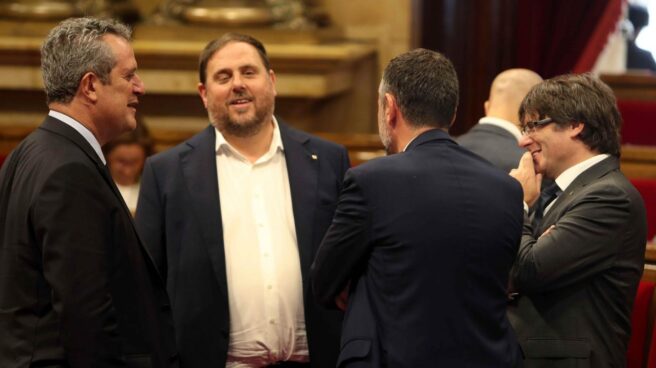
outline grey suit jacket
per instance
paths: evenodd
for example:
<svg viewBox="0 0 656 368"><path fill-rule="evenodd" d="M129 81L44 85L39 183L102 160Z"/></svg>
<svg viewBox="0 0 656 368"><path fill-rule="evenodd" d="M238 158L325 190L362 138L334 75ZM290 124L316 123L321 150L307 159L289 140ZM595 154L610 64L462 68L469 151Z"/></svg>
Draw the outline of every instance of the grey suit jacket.
<svg viewBox="0 0 656 368"><path fill-rule="evenodd" d="M525 367L625 367L625 355L630 333L630 314L638 283L642 274L646 241L646 218L644 204L641 196L620 171L617 157L609 157L590 168L577 177L557 199L537 229L532 229L530 220L526 217L521 245L516 262L511 272L511 284L521 295L509 308L509 317L518 335L525 357ZM539 236L552 225L556 226L547 235Z"/></svg>
<svg viewBox="0 0 656 368"><path fill-rule="evenodd" d="M156 262L166 275L167 290L170 294L182 366L186 368L223 367L226 362L230 327L226 272L215 149L215 129L209 125L205 130L177 146L150 158L145 165L136 215L137 227ZM304 291L305 317L311 363L313 367L334 367L337 359L342 313L321 307L313 302L308 279L310 266L320 242L333 216L344 173L350 165L347 152L344 147L291 128L278 119L288 172Z"/></svg>
<svg viewBox="0 0 656 368"><path fill-rule="evenodd" d="M526 150L518 146L517 139L511 133L504 129L495 125L478 123L469 132L457 138L457 142L462 146L470 150L506 172L517 167L521 157Z"/></svg>

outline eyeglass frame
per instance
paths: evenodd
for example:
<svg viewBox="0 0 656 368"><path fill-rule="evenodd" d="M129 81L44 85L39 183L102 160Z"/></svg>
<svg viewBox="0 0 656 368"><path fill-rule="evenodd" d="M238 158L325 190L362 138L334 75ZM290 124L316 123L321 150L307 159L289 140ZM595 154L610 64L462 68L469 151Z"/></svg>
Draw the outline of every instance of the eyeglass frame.
<svg viewBox="0 0 656 368"><path fill-rule="evenodd" d="M522 134L525 135L533 133L537 130L536 129L549 124L555 122L552 118L548 117L545 118L540 120L527 122L521 129Z"/></svg>

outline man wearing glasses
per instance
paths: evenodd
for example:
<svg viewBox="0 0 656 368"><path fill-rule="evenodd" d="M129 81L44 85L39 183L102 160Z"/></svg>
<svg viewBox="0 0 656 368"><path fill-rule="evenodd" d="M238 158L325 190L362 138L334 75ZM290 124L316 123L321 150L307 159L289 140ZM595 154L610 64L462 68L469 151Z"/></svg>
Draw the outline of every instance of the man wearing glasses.
<svg viewBox="0 0 656 368"><path fill-rule="evenodd" d="M626 363L625 355L630 335L630 311L643 268L646 239L646 221L644 204L640 195L619 169L621 119L612 90L597 78L586 74L562 76L547 80L533 88L523 101L519 111L524 133L520 145L528 150L511 175L519 180L524 190L525 208L538 204L534 216L543 216L536 225L526 216L520 249L510 277L510 292L514 297L509 308L509 317L518 335L525 357L525 367L623 367ZM554 200L539 198L542 175L555 180Z"/></svg>

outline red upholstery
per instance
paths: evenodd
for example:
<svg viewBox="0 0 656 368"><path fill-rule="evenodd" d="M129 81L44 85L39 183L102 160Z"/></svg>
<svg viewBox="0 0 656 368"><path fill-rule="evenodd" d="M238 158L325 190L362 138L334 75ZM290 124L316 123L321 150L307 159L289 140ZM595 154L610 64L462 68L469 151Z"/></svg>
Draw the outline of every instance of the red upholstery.
<svg viewBox="0 0 656 368"><path fill-rule="evenodd" d="M651 331L648 326L650 305L652 300L655 286L654 282L641 281L637 292L633 307L631 318L631 324L632 332L627 351L627 368L643 368L646 355L646 346L648 335ZM649 359L652 359L650 355L656 355L651 350ZM652 337L652 347L654 344L654 340ZM656 367L650 363L649 367Z"/></svg>
<svg viewBox="0 0 656 368"><path fill-rule="evenodd" d="M648 232L647 239L649 241L653 240L656 235L656 179L637 179L635 178L630 180L641 194L643 198L647 212Z"/></svg>
<svg viewBox="0 0 656 368"><path fill-rule="evenodd" d="M622 144L649 145L656 145L656 102L650 101L624 100L619 100L618 106L623 119L622 136Z"/></svg>
<svg viewBox="0 0 656 368"><path fill-rule="evenodd" d="M6 156L4 155L0 155L0 168L4 162L6 158Z"/></svg>
<svg viewBox="0 0 656 368"><path fill-rule="evenodd" d="M648 363L646 367L653 368L651 367L656 367L656 329L653 329L652 332L651 338L650 347L648 355L647 360Z"/></svg>

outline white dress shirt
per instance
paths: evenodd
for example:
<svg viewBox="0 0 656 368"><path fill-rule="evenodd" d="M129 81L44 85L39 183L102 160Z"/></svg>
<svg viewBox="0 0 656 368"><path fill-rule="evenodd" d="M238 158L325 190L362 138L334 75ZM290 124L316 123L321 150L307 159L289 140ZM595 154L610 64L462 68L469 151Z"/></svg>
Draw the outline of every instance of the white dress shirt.
<svg viewBox="0 0 656 368"><path fill-rule="evenodd" d="M96 138L90 130L80 123L74 119L62 113L52 110L49 111L49 116L57 119L70 126L83 136L83 137L92 147L98 156L105 165L106 161L104 156L100 145Z"/></svg>
<svg viewBox="0 0 656 368"><path fill-rule="evenodd" d="M286 162L278 125L274 117L274 132L269 151L253 163L249 161L227 142L221 133L216 129L216 156L227 278L230 318L230 329L227 368L261 367L279 361L309 362L305 324L300 263Z"/></svg>
<svg viewBox="0 0 656 368"><path fill-rule="evenodd" d="M138 182L133 184L125 186L118 183L116 185L124 200L133 217L135 213L138 201L138 197L140 189L140 182Z"/></svg>

